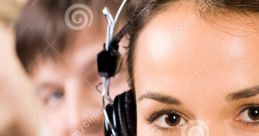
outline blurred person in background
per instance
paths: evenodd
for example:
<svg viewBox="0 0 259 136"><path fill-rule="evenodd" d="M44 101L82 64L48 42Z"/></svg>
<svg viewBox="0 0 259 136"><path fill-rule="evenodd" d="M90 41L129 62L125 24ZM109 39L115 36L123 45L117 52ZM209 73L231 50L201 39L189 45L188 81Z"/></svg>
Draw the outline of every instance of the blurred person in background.
<svg viewBox="0 0 259 136"><path fill-rule="evenodd" d="M36 136L39 129L38 129L40 117L38 106L34 94L32 86L25 73L15 53L14 34L12 25L17 17L22 6L20 2L13 0L1 0L0 3L0 66L0 136Z"/></svg>
<svg viewBox="0 0 259 136"><path fill-rule="evenodd" d="M37 1L30 1L26 6L17 24L16 30L17 38L16 51L24 67L34 82L39 98L44 108L44 117L50 131L51 136L85 135L90 136L100 136L104 135L103 126L103 117L101 95L97 92L96 87L101 81L97 71L96 57L98 52L102 50L106 34L106 22L105 18L102 14L102 10L106 5L110 8L112 13L115 14L119 6L122 1L108 1L98 0L94 1L86 0L41 0ZM112 81L111 95L114 96L123 91L127 90L128 86L126 81L127 77L126 72L126 68L122 67L121 73ZM123 24L127 18L125 15L120 21L119 25ZM86 21L88 26L76 29L85 23L79 20ZM71 16L76 15L75 20L72 18L66 18L67 13Z"/></svg>

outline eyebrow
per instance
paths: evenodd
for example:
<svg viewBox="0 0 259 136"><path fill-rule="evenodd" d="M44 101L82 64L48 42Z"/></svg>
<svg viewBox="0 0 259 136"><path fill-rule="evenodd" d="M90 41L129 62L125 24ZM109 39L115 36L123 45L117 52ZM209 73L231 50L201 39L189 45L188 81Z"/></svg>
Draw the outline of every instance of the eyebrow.
<svg viewBox="0 0 259 136"><path fill-rule="evenodd" d="M139 97L138 101L141 101L145 99L150 99L166 104L172 104L179 105L183 103L181 102L177 99L173 97L166 95L161 94L152 92L149 92Z"/></svg>
<svg viewBox="0 0 259 136"><path fill-rule="evenodd" d="M242 99L246 99L254 97L258 95L259 95L259 86L253 86L255 87L251 87L249 88L243 89L237 92L229 94L228 96L227 94L226 100L229 101L236 101Z"/></svg>

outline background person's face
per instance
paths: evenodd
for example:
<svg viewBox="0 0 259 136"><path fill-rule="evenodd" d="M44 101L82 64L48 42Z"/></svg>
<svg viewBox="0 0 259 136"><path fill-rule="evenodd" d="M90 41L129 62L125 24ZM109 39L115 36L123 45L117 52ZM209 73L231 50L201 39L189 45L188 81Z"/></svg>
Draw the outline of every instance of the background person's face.
<svg viewBox="0 0 259 136"><path fill-rule="evenodd" d="M97 71L96 54L101 51L104 37L97 32L99 30L89 29L78 34L77 34L75 39L70 41L69 45L71 45L64 54L59 53L55 48L50 47L49 49L56 51L59 56L58 62L46 60L41 62L36 66L33 75L35 83L38 88L39 95L44 105L44 113L51 135L56 136L69 136L74 134L74 136L80 135L95 136L100 136L104 135L103 126L103 117L101 95L97 92L96 87L101 81ZM126 91L127 87L127 83L122 84L122 81L126 81L121 74L112 81L111 95L115 96L118 92ZM88 36L90 32L92 35Z"/></svg>
<svg viewBox="0 0 259 136"><path fill-rule="evenodd" d="M159 136L164 135L179 135L186 131L186 126L187 122L200 121L205 124L204 128L208 128L210 136L259 136L259 94L259 65L258 26L259 21L254 19L237 15L216 16L205 21L194 13L193 5L184 4L177 8L173 7L165 11L160 13L151 20L142 31L138 37L136 46L133 75L135 86L137 105L137 135L141 136L146 135L151 136L155 135Z"/></svg>

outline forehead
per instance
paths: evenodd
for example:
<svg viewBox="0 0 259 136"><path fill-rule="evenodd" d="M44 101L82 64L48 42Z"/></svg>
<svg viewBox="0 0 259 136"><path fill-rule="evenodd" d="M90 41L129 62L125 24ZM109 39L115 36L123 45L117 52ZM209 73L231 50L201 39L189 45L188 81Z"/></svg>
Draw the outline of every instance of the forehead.
<svg viewBox="0 0 259 136"><path fill-rule="evenodd" d="M97 52L102 49L102 45L105 38L105 35L102 33L104 33L102 29L98 29L97 30L98 26L97 24L93 24L96 25L82 30L73 35L70 35L69 39L68 37L68 42L67 44L68 46L64 52L63 55L65 59L65 61L71 65L77 67L82 67L87 63L93 63L93 59L94 61L96 57L96 52Z"/></svg>
<svg viewBox="0 0 259 136"><path fill-rule="evenodd" d="M156 15L144 28L140 33L136 43L134 70L134 79L136 87L142 86L147 90L157 88L159 91L163 86L165 90L172 86L175 89L193 90L195 88L201 90L206 90L210 89L217 90L230 90L241 89L248 86L253 85L259 81L259 53L258 38L259 34L256 26L259 22L251 18L239 15L219 16L212 17L205 19L195 12L195 8L190 4L173 7Z"/></svg>
<svg viewBox="0 0 259 136"><path fill-rule="evenodd" d="M50 50L55 53L55 57L53 58L49 56L49 58L39 58L35 67L33 67L32 75L36 79L47 81L52 80L57 81L61 81L66 77L75 76L79 76L81 73L81 76L89 75L93 75L95 74L97 75L93 77L98 77L97 73L96 62L96 52L100 51L102 47L102 44L100 39L103 38L103 35L98 35L98 32L94 31L93 29L89 28L70 35L67 40L67 47L66 47L64 52L62 52L56 48L52 46L47 49Z"/></svg>

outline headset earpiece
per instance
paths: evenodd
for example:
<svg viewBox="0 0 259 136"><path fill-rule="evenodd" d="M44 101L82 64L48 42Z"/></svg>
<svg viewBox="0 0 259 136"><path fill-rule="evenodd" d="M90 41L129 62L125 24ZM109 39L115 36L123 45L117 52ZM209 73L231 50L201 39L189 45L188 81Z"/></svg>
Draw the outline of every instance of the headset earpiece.
<svg viewBox="0 0 259 136"><path fill-rule="evenodd" d="M112 123L110 124L114 125L114 128L117 134L117 136L135 136L136 134L136 109L135 96L132 90L129 91L117 96L114 101L113 105L107 105L106 108L107 113L110 114L109 117L110 121L114 121L114 117L112 117L111 106L115 114L115 118L116 124ZM112 133L110 129L105 129L105 135L108 136L112 136Z"/></svg>
<svg viewBox="0 0 259 136"><path fill-rule="evenodd" d="M118 118L121 126L120 125L121 131L121 135L124 136L133 136L135 135L136 125L136 108L135 97L133 91L129 91L122 94L118 97L115 98L115 103L118 110L117 111Z"/></svg>
<svg viewBox="0 0 259 136"><path fill-rule="evenodd" d="M105 77L113 77L116 73L119 65L121 61L121 56L119 52L118 51L118 43L114 43L114 45L110 47L108 51L104 50L100 52L97 56L98 70L100 76Z"/></svg>

